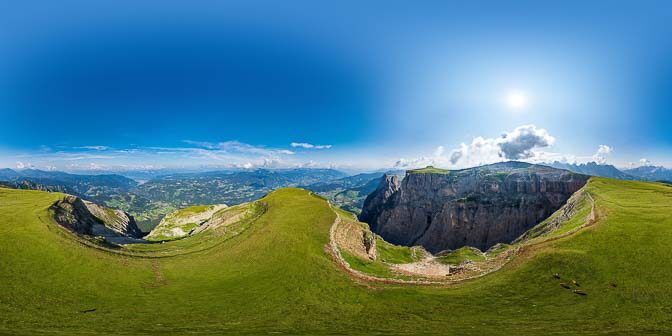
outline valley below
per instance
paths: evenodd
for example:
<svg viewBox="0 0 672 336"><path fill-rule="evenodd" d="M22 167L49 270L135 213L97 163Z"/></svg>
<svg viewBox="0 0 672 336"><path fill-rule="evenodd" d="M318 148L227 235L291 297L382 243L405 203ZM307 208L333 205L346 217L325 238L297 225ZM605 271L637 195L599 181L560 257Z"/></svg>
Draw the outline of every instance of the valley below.
<svg viewBox="0 0 672 336"><path fill-rule="evenodd" d="M167 217L145 243L115 243L95 238L103 227L119 236L138 235L122 213L88 204L61 193L0 188L0 334L257 334L270 332L288 334L453 334L457 335L626 334L671 332L672 292L669 280L672 270L660 266L672 259L668 247L672 240L672 187L661 183L625 181L593 177L568 195L551 214L505 243L494 244L483 250L467 246L431 253L421 246L393 245L352 214L339 208L315 193L300 188L279 188L256 200L228 206L214 204L183 208ZM53 210L60 201L66 212Z"/></svg>

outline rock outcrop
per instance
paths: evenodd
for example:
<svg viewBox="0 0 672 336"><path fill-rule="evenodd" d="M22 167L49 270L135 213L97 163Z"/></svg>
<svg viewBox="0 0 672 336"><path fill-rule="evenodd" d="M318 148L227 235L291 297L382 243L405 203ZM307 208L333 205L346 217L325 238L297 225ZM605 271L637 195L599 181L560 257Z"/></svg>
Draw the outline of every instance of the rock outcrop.
<svg viewBox="0 0 672 336"><path fill-rule="evenodd" d="M118 244L132 242L138 242L142 234L133 217L122 211L108 208L83 200L78 197L70 195L66 195L61 199L53 204L50 209L56 222L76 233L86 235L103 237L109 242Z"/></svg>
<svg viewBox="0 0 672 336"><path fill-rule="evenodd" d="M97 225L103 225L102 221L92 215L83 200L78 197L70 195L65 195L62 199L54 203L50 208L57 223L77 233L90 235L93 234L93 228Z"/></svg>
<svg viewBox="0 0 672 336"><path fill-rule="evenodd" d="M582 188L588 180L587 176L549 167L517 162L507 162L456 171L444 171L433 168L410 171L401 182L394 176L383 177L377 190L367 197L360 219L369 224L372 230L391 243L410 246L419 244L434 253L444 250L470 246L485 250L498 243L509 243L559 209L573 193Z"/></svg>
<svg viewBox="0 0 672 336"><path fill-rule="evenodd" d="M143 233L138 227L136 222L131 215L121 210L104 207L92 202L84 201L87 208L91 213L94 216L102 221L106 227L122 235L138 238L142 237Z"/></svg>
<svg viewBox="0 0 672 336"><path fill-rule="evenodd" d="M193 233L213 219L213 216L219 211L228 207L224 204L216 204L214 205L202 205L189 207L175 211L166 215L161 221L144 239L152 241L160 241L171 240L185 237Z"/></svg>

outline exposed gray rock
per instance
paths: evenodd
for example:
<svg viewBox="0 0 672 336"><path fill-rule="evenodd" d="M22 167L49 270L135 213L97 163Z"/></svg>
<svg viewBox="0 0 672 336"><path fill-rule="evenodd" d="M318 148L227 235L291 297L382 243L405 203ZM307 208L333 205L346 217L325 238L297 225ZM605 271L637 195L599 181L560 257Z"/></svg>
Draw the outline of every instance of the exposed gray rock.
<svg viewBox="0 0 672 336"><path fill-rule="evenodd" d="M93 216L82 199L78 197L70 195L65 195L62 199L54 203L50 208L56 221L61 225L77 233L91 235L93 231L94 226L102 224L102 221Z"/></svg>
<svg viewBox="0 0 672 336"><path fill-rule="evenodd" d="M92 202L84 201L85 204L91 214L102 221L106 227L122 235L132 237L139 238L143 236L143 232L139 229L135 220L131 215L121 210L104 207Z"/></svg>
<svg viewBox="0 0 672 336"><path fill-rule="evenodd" d="M384 176L377 190L366 199L360 220L369 223L372 230L391 243L410 246L419 244L434 253L448 249L456 249L463 246L472 246L484 250L498 243L509 243L559 209L573 193L582 188L588 180L587 176L549 167L517 162L506 162L469 169L454 171L421 170L409 171L401 183L396 177Z"/></svg>
<svg viewBox="0 0 672 336"><path fill-rule="evenodd" d="M118 244L134 242L143 242L140 238L142 234L133 217L122 211L108 208L83 200L78 197L70 195L65 195L62 199L54 203L50 208L57 223L79 234L94 236L100 236L104 238L109 242Z"/></svg>

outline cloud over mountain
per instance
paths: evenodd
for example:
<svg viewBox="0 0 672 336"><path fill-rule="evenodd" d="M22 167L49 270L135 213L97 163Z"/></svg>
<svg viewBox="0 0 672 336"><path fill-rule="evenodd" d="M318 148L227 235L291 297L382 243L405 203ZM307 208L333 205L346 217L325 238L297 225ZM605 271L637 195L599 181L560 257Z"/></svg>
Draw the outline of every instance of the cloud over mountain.
<svg viewBox="0 0 672 336"><path fill-rule="evenodd" d="M505 158L513 160L530 158L534 156L532 149L537 148L542 148L551 146L555 141L554 137L550 136L548 132L544 129L540 129L533 125L526 125L518 127L511 132L503 134L502 136L495 141L499 147L501 152Z"/></svg>
<svg viewBox="0 0 672 336"><path fill-rule="evenodd" d="M552 146L556 140L547 130L531 125L522 125L495 138L474 137L470 143L462 143L447 156L444 155L444 147L440 146L435 150L433 156L413 159L401 159L394 165L399 168L410 168L431 165L454 168L474 166L508 160L519 160L532 159L539 154L538 150Z"/></svg>
<svg viewBox="0 0 672 336"><path fill-rule="evenodd" d="M605 164L607 161L608 156L613 152L613 148L609 146L605 145L599 145L597 152L593 155L593 161L600 164Z"/></svg>
<svg viewBox="0 0 672 336"><path fill-rule="evenodd" d="M451 152L449 160L450 164L455 165L469 166L496 162L506 160L514 160L529 159L535 156L535 149L550 147L555 142L555 138L548 133L548 131L542 128L538 128L534 125L523 125L517 127L510 132L506 132L496 138L490 138L478 137L474 138L470 144L463 143Z"/></svg>

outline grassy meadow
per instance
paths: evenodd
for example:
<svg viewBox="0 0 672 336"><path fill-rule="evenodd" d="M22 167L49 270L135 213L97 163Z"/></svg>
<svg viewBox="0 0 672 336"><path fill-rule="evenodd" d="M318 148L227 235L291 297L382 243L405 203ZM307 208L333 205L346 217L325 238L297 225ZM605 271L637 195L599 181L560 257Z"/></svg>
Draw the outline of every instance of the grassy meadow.
<svg viewBox="0 0 672 336"><path fill-rule="evenodd" d="M450 286L433 286L363 283L343 272L325 251L336 214L325 200L300 189L280 189L262 198L264 213L249 219L235 235L192 236L181 240L118 250L101 249L81 241L52 221L47 208L62 195L35 191L0 189L0 334L120 335L249 334L351 334L374 335L415 334L463 335L576 335L672 333L672 194L672 187L661 184L593 178L587 187L601 215L597 223L566 237L531 247L499 271L472 281ZM390 246L386 258L413 258ZM201 238L208 242L205 249L199 242Z"/></svg>

